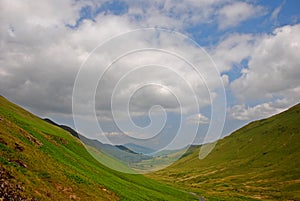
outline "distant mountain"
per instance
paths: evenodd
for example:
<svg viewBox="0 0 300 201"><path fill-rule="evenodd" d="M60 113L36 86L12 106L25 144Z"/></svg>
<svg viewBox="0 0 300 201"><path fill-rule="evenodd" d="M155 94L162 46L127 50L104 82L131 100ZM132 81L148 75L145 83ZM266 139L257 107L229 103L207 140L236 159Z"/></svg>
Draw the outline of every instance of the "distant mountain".
<svg viewBox="0 0 300 201"><path fill-rule="evenodd" d="M137 154L137 153L133 151L122 145L116 145L114 146L121 150L129 153L136 154Z"/></svg>
<svg viewBox="0 0 300 201"><path fill-rule="evenodd" d="M186 190L205 194L209 200L243 200L300 200L300 103L284 112L269 118L253 122L238 130L225 138L218 141L215 147L212 151L206 158L199 160L199 151L202 146L193 146L184 154L182 158L166 169L151 174L150 177L166 182L177 187L185 188Z"/></svg>
<svg viewBox="0 0 300 201"><path fill-rule="evenodd" d="M151 154L155 152L156 151L152 149L144 146L139 145L132 143L128 143L123 145L125 147L126 147L131 150L137 153L143 154L148 155L146 154Z"/></svg>
<svg viewBox="0 0 300 201"><path fill-rule="evenodd" d="M143 176L126 174L113 170L101 164L90 155L87 149L92 150L97 157L108 158L117 166L129 167L118 161L109 157L103 153L88 145L85 148L79 140L64 130L45 121L12 103L0 95L0 200L8 201L11 200L43 200L47 201L54 200L112 200L194 200L193 196L169 186ZM90 139L90 143L95 142Z"/></svg>
<svg viewBox="0 0 300 201"><path fill-rule="evenodd" d="M107 154L127 164L128 163L133 163L139 162L142 160L146 160L151 159L151 157L146 155L140 154L137 153L131 150L124 146L120 145L113 146L113 145L108 144L104 144L100 142L97 140L92 140L87 138L83 136L80 137L80 138L82 142L83 142L87 145L91 146L102 152Z"/></svg>

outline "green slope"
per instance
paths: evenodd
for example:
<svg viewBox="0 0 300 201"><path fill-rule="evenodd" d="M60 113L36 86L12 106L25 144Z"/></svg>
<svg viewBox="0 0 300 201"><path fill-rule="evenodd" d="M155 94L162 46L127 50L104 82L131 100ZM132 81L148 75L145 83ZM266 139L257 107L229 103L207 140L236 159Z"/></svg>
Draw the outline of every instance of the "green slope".
<svg viewBox="0 0 300 201"><path fill-rule="evenodd" d="M166 185L140 175L135 175L123 174L112 170L98 163L86 150L79 140L64 130L50 124L24 110L0 96L0 166L1 170L0 175L0 198L7 197L3 200L19 200L16 198L26 198L26 200L59 200L166 200L194 200L193 196ZM98 157L104 154L98 153Z"/></svg>
<svg viewBox="0 0 300 201"><path fill-rule="evenodd" d="M210 154L204 160L199 160L199 146L193 146L184 157L168 168L148 176L188 190L202 194L211 200L300 200L300 103L286 111L270 118L251 123L223 139L219 140L216 146Z"/></svg>

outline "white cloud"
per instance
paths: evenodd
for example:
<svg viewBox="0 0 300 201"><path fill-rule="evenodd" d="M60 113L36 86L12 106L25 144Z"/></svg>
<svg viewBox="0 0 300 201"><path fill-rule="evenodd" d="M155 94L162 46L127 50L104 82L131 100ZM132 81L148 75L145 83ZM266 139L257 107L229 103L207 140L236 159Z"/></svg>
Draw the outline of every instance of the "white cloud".
<svg viewBox="0 0 300 201"><path fill-rule="evenodd" d="M266 13L263 7L259 6L257 6L244 2L234 2L234 3L227 5L226 5L218 11L218 15L219 29L223 29L236 26L242 22L247 20L251 18L253 18L264 15Z"/></svg>
<svg viewBox="0 0 300 201"><path fill-rule="evenodd" d="M145 1L144 2L132 0L127 2L129 6L128 16L131 16L133 20L142 27L160 27L178 30L179 31L184 31L186 28L203 24L215 23L215 17L216 13L221 6L233 1L231 0L178 0ZM138 15L142 20L135 20Z"/></svg>
<svg viewBox="0 0 300 201"><path fill-rule="evenodd" d="M156 26L164 22L154 17L161 17L166 19L166 25L174 23L177 28L179 21L175 17L168 16L163 11L173 10L178 14L180 19L190 20L195 15L185 16L185 8L192 10L212 7L213 3L196 4L196 2L192 1L178 5L171 1L167 1L160 4L151 4L149 9L145 15L146 19L140 22L131 18L131 11L123 16L119 16L99 14L94 20L83 20L78 28L72 29L65 26L67 24L75 24L80 9L83 3L75 4L69 1L63 3L51 1L34 4L37 11L33 13L30 2L7 1L0 4L3 9L2 20L0 25L1 31L0 86L1 92L15 101L32 109L38 114L60 113L65 114L71 114L72 89L77 72L82 62L93 48L107 39L130 30L135 29L145 22L150 26ZM169 70L163 70L141 71L123 83L124 88L118 100L124 105L127 99L130 87L134 87L147 79L169 87L182 102L183 112L189 112L194 108L191 99L195 98L188 92L188 85L181 84L186 81L190 84L201 98L200 107L210 104L208 92L201 78L192 70L186 70L192 68L181 61L166 57L161 53L148 52L143 54L136 54L123 59L121 64L117 64L121 70L107 72L106 82L105 95L109 94L120 77L138 65L153 63L170 67ZM133 114L139 115L144 113L151 103L159 103L168 109L178 112L178 105L175 104L176 100L171 93L163 95L158 92L162 89L156 88L152 91L144 91L136 100ZM150 47L154 46L171 50L180 48L186 54L193 55L200 50L187 44L177 47L173 41L167 38L154 38L148 41L144 40L146 36L131 37L126 42L125 47L132 47L136 44L145 44ZM108 58L112 58L118 43L107 49L112 55L101 54L94 57L97 65L101 66ZM104 98L97 108L104 113L110 110L110 104L109 95ZM215 77L210 77L209 72L203 69L202 73L208 84L214 85ZM189 58L193 62L203 58ZM89 83L90 77L86 77L84 81ZM107 120L109 115L100 117ZM90 73L93 77L95 68ZM55 12L63 9L66 12ZM161 11L158 6L164 6ZM82 107L88 105L85 101Z"/></svg>
<svg viewBox="0 0 300 201"><path fill-rule="evenodd" d="M244 71L242 76L231 84L231 88L236 96L242 101L250 100L269 99L276 97L292 97L299 100L300 94L291 94L291 91L296 90L300 85L299 79L300 75L300 62L299 58L300 46L300 24L292 26L290 25L278 28L272 33L274 34L264 36L254 49L248 64L248 69Z"/></svg>
<svg viewBox="0 0 300 201"><path fill-rule="evenodd" d="M157 50L140 51L127 55L111 65L109 69L105 74L98 87L96 108L101 111L101 118L111 110L111 99L114 91L113 104L114 110L123 111L123 115L127 115L127 104L130 103L131 115L145 115L153 105L160 105L169 111L188 113L195 110L195 107L202 107L210 104L210 96L205 84L212 86L216 86L216 79L223 80L218 74L214 74L210 72L210 68L214 68L212 64L206 63L209 58L198 49L182 42L179 48L171 35L160 33L159 38L153 38L154 35L144 32L140 35L130 34L128 38L106 47L104 54L108 56L103 56L102 52L95 52L89 59L86 68L91 70L96 62L99 66L90 72L91 76L96 76L100 71L105 69L115 56L118 56L129 50L147 47L157 48ZM178 57L166 52L156 51L160 49L171 51L180 50L181 55L192 63L197 63L197 60L201 60L199 64L202 77L198 75L194 69ZM88 85L93 77L84 77L80 82ZM83 88L81 97L89 97L92 92L84 89ZM195 105L195 98L198 98L199 104ZM81 101L88 107L85 100ZM193 58L193 55L197 55L197 58ZM206 83L201 79L205 79Z"/></svg>
<svg viewBox="0 0 300 201"><path fill-rule="evenodd" d="M279 106L279 105L275 103L269 102L265 103L259 104L258 105L251 107L246 107L246 105L245 104L239 105L235 105L231 108L228 111L229 114L231 118L243 121L246 120L256 120L261 118L265 118L274 115L283 111L288 108L277 107Z"/></svg>
<svg viewBox="0 0 300 201"><path fill-rule="evenodd" d="M75 21L78 17L81 3L75 4L71 1L58 2L52 1L35 2L31 3L28 1L1 1L1 13L0 34L1 38L0 61L0 89L1 93L18 103L29 108L34 112L40 115L52 113L71 114L72 90L76 74L83 60L94 47L102 41L114 35L118 34L133 28L129 25L128 20L115 16L105 16L99 15L97 19L98 23L93 23L90 21L84 21L78 29L71 29L66 27L66 24L75 24Z"/></svg>
<svg viewBox="0 0 300 201"><path fill-rule="evenodd" d="M101 3L89 1L46 1L40 2L3 0L1 4L0 23L0 89L1 93L18 103L29 107L38 114L71 114L72 91L76 74L81 64L92 50L100 43L112 37L130 30L142 27L160 27L171 28L181 31L191 27L209 23L213 24L218 22L220 29L236 26L250 18L263 15L265 11L262 7L243 2L214 0L194 0L182 1L168 0L156 2L148 1L128 1L129 7L129 12L117 17L111 13L99 13L93 21L88 19L82 21L80 25L73 29L66 27L66 24L75 25L81 8L86 4L100 6ZM205 84L212 86L217 86L216 79L220 78L227 87L229 84L235 96L246 102L251 99L268 99L276 96L286 97L290 100L282 103L285 107L297 101L300 95L299 75L299 25L279 28L271 35L233 34L229 35L219 43L210 52L218 67L221 72L230 71L235 64L239 65L244 58L250 59L248 68L242 70L243 76L230 84L228 75L214 76L208 71L208 62L196 53L200 50L185 43L180 46L163 34L158 38L145 35L130 38L122 44L125 49L144 46L162 48L172 50L180 49L193 62L200 62L202 69L201 73L207 83L203 82L196 72L183 62L166 56L160 52L142 52L127 56L113 65L111 71L107 71L104 81L98 89L103 89L102 94L97 94L97 114L106 122L112 119L111 112L110 95L116 84L128 71L135 71L120 83L122 88L117 89L116 107L120 111L124 109L128 97L132 97L131 107L133 116L145 115L152 104L159 104L173 112L179 112L179 107L175 98L182 100L181 104L184 114L194 114L193 97L188 87L193 87L199 99L200 108L209 105L211 101ZM239 119L249 119L270 114L283 106L268 103L248 109L239 102L237 106L232 107L232 117ZM96 75L97 69L105 70L102 64L109 62L119 51L120 44L115 43L102 54L95 53L92 61L95 65L83 80L87 83ZM165 88L157 86L144 89L132 95L131 92L142 84L150 81L165 86ZM171 67L169 69L159 70L153 66L147 70L134 70L137 65L152 64ZM198 113L190 119L199 123L208 123L208 118ZM83 95L81 105L83 111L91 105ZM216 95L211 91L211 97ZM275 17L279 11L274 12ZM190 57L197 54L195 58ZM87 94L89 89L85 89Z"/></svg>
<svg viewBox="0 0 300 201"><path fill-rule="evenodd" d="M240 120L250 120L267 117L275 114L284 110L300 101L300 83L299 79L300 75L300 62L298 53L300 52L300 24L297 25L280 27L274 30L273 34L261 36L256 42L256 46L253 47L249 58L248 67L242 70L242 76L231 83L230 87L234 94L238 99L239 103L244 103L233 106L229 109L229 113L232 118ZM259 103L251 107L246 107L245 103L253 101Z"/></svg>
<svg viewBox="0 0 300 201"><path fill-rule="evenodd" d="M204 124L208 124L209 122L208 116L207 118L205 115L204 115L200 113L199 114L195 114L189 117L188 120L190 123Z"/></svg>
<svg viewBox="0 0 300 201"><path fill-rule="evenodd" d="M222 74L223 85L224 83L225 88L227 88L229 84L229 79L228 75L224 74L223 76Z"/></svg>
<svg viewBox="0 0 300 201"><path fill-rule="evenodd" d="M243 59L249 58L252 53L259 40L259 37L254 35L248 34L240 34L236 33L228 36L220 42L218 44L215 48L210 51L210 53L219 70L222 72L231 70L233 65L240 65Z"/></svg>
<svg viewBox="0 0 300 201"><path fill-rule="evenodd" d="M275 8L271 14L271 19L273 20L277 20L278 16L282 9L285 3L285 1L283 1L279 6Z"/></svg>

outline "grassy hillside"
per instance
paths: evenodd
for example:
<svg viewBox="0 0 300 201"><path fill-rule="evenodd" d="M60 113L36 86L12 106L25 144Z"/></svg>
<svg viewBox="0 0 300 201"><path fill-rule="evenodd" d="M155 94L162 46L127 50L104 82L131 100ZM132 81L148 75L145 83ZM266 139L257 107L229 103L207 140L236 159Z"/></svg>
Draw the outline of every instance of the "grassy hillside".
<svg viewBox="0 0 300 201"><path fill-rule="evenodd" d="M112 170L98 163L86 150L79 140L62 129L52 125L33 115L0 96L0 177L0 197L5 198L4 200L33 200L192 200L195 198L188 194L140 175L135 175L123 174ZM101 152L97 155L101 158Z"/></svg>
<svg viewBox="0 0 300 201"><path fill-rule="evenodd" d="M73 129L65 125L60 125L51 120L46 118L47 119L42 119L45 121L51 124L61 128L66 131L68 132L75 137L81 140L86 146L91 146L89 147L94 148L99 151L104 154L106 154L106 158L108 157L112 159L113 160L117 160L119 163L118 165L122 165L121 163L126 166L126 172L131 172L130 168L128 168L128 163L139 162L145 160L151 159L151 157L141 154L139 154L133 151L122 145L116 145L116 146L108 144L104 144L97 140L90 139L85 137L81 134L78 133Z"/></svg>
<svg viewBox="0 0 300 201"><path fill-rule="evenodd" d="M185 189L205 195L210 200L300 200L300 104L299 104L282 113L267 119L253 122L221 140L219 140L213 151L204 160L199 160L199 146L194 146L178 161L170 167L161 171L149 175L149 177L154 178Z"/></svg>

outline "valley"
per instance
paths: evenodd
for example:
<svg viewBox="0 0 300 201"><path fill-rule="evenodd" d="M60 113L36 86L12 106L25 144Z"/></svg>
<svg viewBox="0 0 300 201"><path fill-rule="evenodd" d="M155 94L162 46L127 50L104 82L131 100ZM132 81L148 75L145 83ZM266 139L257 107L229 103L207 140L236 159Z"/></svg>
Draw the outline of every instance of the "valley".
<svg viewBox="0 0 300 201"><path fill-rule="evenodd" d="M101 164L90 155L82 144L78 139L62 129L52 125L10 102L1 95L0 100L0 149L1 183L0 196L6 200L116 200L195 200L195 197L170 186L145 177L142 175L136 175L126 174L114 171ZM15 198L11 198L11 192L16 192ZM105 155L95 150L101 156Z"/></svg>
<svg viewBox="0 0 300 201"><path fill-rule="evenodd" d="M86 138L69 127L57 124L50 120L44 120L37 117L0 96L0 148L1 184L0 195L8 200L20 199L45 200L176 200L300 200L300 163L299 159L300 151L300 104L297 105L282 113L269 118L253 122L218 141L213 151L205 158L200 161L199 156L201 145L193 145L172 165L164 169L144 175L128 174L115 171L98 162L95 158L121 169L131 171L136 167L149 167L154 164L158 164L158 167L182 154L184 150L165 151L155 158L133 151L125 145L112 146ZM146 152L147 148L132 144L130 146ZM79 138L85 142L85 146L80 142ZM125 161L132 161L131 166ZM8 199L11 195L14 199Z"/></svg>

